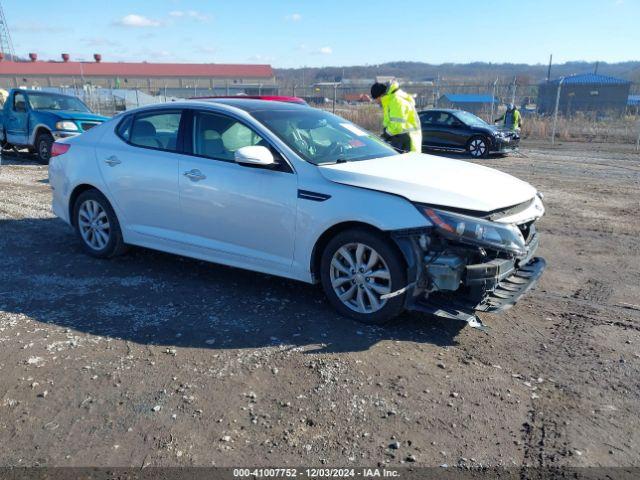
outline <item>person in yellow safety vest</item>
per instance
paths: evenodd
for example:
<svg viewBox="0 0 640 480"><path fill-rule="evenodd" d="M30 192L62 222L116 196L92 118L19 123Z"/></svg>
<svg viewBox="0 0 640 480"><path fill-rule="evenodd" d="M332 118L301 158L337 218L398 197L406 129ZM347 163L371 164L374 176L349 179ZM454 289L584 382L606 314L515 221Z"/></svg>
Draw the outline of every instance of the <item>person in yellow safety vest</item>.
<svg viewBox="0 0 640 480"><path fill-rule="evenodd" d="M494 119L494 123L502 122L505 127L511 130L521 129L522 122L521 115L519 111L514 104L508 104L506 112L502 116L495 120Z"/></svg>
<svg viewBox="0 0 640 480"><path fill-rule="evenodd" d="M422 152L422 134L419 116L415 107L415 101L412 96L400 89L397 81L392 81L388 85L376 82L371 88L371 95L383 108L383 122L384 132L382 136L391 146L402 152Z"/></svg>

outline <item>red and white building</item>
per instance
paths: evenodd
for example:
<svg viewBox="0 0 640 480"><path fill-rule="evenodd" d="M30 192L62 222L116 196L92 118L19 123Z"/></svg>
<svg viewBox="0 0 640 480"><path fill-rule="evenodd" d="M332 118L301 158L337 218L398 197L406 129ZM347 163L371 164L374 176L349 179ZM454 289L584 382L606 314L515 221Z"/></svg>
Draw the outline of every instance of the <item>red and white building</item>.
<svg viewBox="0 0 640 480"><path fill-rule="evenodd" d="M18 62L0 59L0 88L77 87L88 85L106 88L137 88L151 93L169 89L212 90L219 93L274 94L278 92L274 71L270 65L262 64L212 64L103 62L100 54L94 54L94 62L81 62L69 61L69 55L62 54L62 61L38 61L36 54L30 54L30 61Z"/></svg>

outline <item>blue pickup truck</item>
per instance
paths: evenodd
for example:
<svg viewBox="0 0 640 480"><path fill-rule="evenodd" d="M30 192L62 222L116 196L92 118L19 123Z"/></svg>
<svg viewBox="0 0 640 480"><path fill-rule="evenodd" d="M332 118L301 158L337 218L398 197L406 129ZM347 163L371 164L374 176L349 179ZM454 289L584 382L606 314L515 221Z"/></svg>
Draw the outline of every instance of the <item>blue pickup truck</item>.
<svg viewBox="0 0 640 480"><path fill-rule="evenodd" d="M0 114L0 144L2 149L17 148L27 148L36 155L39 162L43 164L48 164L52 145L56 139L77 135L105 121L107 117L94 114L83 102L76 97L37 90L19 89L13 89L9 93Z"/></svg>

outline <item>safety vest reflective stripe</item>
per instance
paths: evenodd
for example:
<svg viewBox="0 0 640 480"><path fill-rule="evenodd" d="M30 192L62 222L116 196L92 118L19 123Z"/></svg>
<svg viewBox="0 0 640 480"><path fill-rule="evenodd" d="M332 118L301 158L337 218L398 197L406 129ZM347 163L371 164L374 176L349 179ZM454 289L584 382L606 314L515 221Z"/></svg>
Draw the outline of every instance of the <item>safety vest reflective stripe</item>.
<svg viewBox="0 0 640 480"><path fill-rule="evenodd" d="M396 135L403 134L421 130L420 128L412 127L414 128L409 128L403 129L394 135Z"/></svg>

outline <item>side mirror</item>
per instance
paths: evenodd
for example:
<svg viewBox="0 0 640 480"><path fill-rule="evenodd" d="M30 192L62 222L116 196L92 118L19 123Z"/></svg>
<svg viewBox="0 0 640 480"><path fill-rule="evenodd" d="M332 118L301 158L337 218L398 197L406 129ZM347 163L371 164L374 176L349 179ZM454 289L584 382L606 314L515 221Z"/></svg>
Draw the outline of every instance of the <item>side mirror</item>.
<svg viewBox="0 0 640 480"><path fill-rule="evenodd" d="M248 146L240 148L236 151L234 156L235 162L239 164L259 166L266 166L275 165L276 163L275 159L272 153L267 147L258 145L254 146Z"/></svg>

